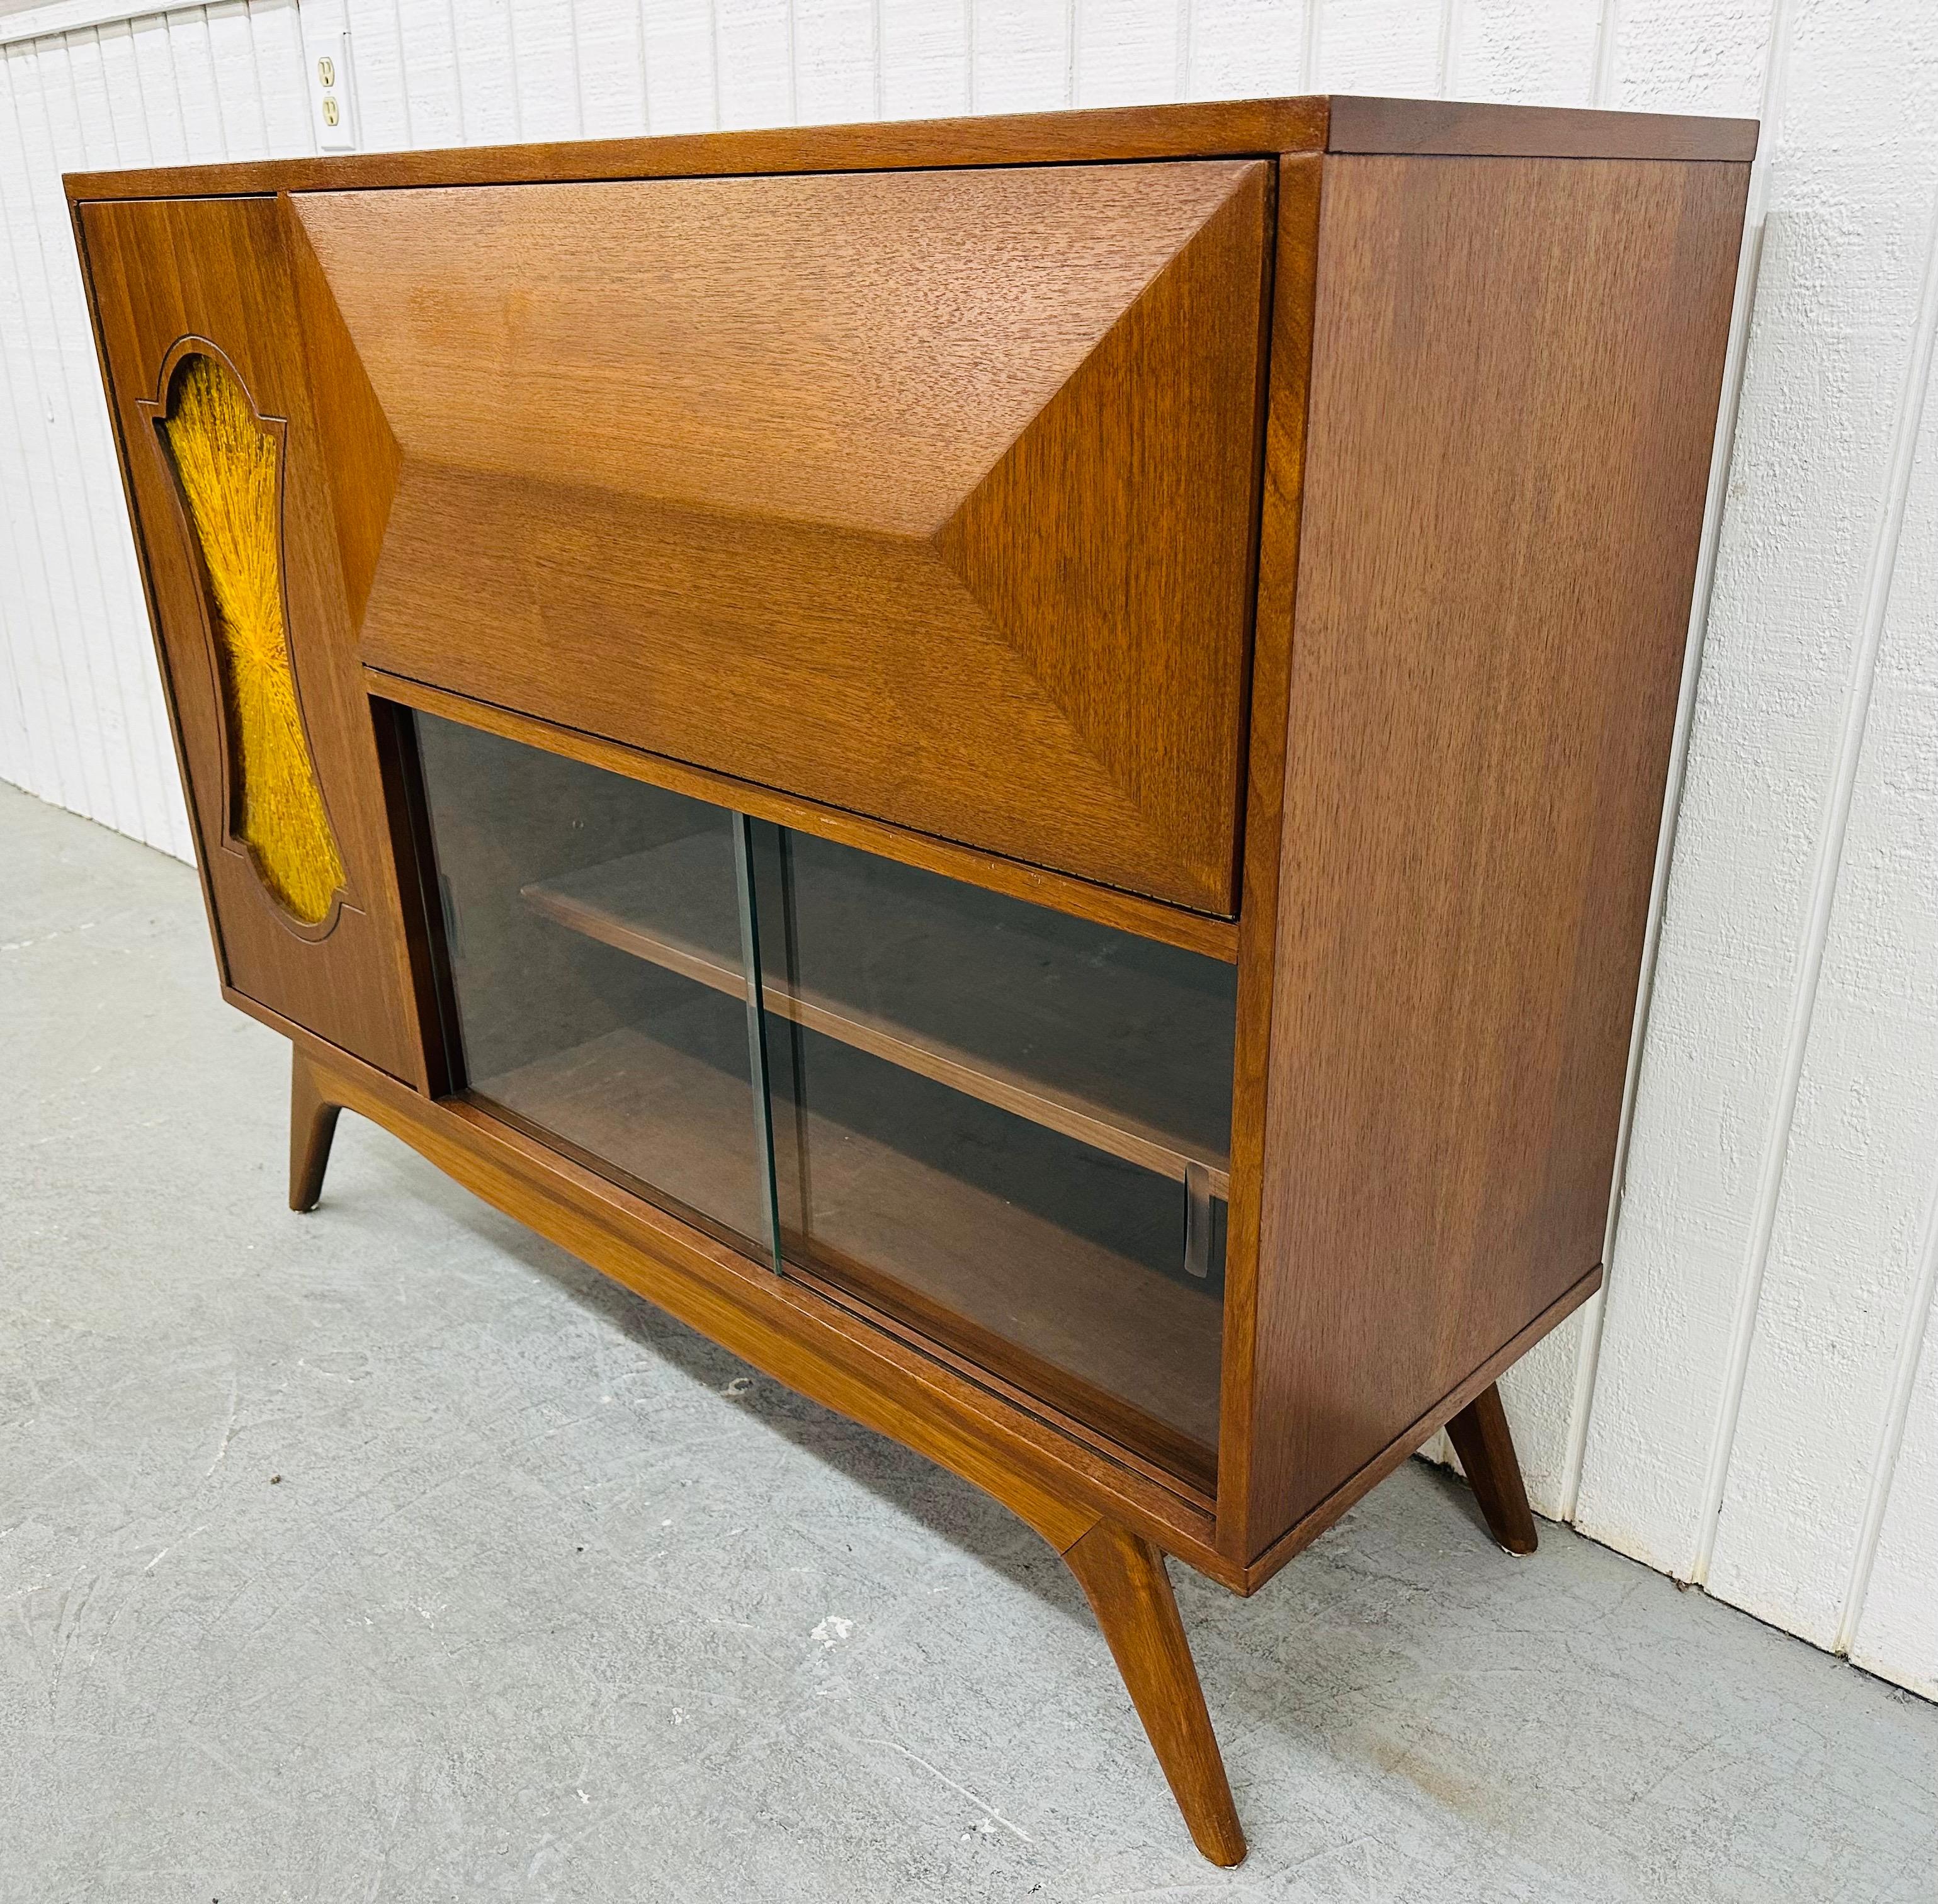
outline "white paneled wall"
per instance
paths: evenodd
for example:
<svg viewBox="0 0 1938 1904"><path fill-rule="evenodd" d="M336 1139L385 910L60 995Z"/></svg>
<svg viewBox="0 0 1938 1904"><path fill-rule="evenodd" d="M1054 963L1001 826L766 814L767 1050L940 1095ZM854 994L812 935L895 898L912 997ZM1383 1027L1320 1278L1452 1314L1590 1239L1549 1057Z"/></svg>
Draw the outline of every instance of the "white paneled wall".
<svg viewBox="0 0 1938 1904"><path fill-rule="evenodd" d="M126 20L99 0L66 0L0 26L0 776L178 855L190 851L58 180L62 169L308 151L302 32L349 29L360 143L374 149L1344 89L1760 115L1766 120L1696 612L1618 1212L1611 1225L1608 1294L1529 1356L1505 1385L1537 1506L1599 1538L1928 1695L1938 1697L1938 1332L1928 1328L1938 1268L1938 405L1927 410L1938 283L1938 14L1917 0L231 0Z"/></svg>

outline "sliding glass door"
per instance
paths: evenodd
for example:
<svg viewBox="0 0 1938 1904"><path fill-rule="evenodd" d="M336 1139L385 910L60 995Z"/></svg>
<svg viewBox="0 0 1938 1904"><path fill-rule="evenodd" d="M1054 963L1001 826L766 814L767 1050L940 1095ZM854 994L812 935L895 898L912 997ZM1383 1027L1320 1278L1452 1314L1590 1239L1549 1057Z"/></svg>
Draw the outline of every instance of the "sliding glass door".
<svg viewBox="0 0 1938 1904"><path fill-rule="evenodd" d="M1215 1472L1235 990L1230 966L428 717L418 717L466 1085L472 1098L834 1300L1207 1489Z"/></svg>

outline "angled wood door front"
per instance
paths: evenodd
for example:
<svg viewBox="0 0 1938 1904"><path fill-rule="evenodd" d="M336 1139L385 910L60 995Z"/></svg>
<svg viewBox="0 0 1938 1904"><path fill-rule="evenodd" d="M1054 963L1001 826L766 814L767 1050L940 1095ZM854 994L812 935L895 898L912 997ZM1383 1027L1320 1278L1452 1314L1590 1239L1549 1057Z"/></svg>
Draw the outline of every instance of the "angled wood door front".
<svg viewBox="0 0 1938 1904"><path fill-rule="evenodd" d="M1252 160L310 193L292 202L399 457L360 635L364 660L387 670L923 831L1211 913L1233 911L1271 171Z"/></svg>
<svg viewBox="0 0 1938 1904"><path fill-rule="evenodd" d="M342 548L311 405L309 362L287 251L285 211L272 198L87 202L77 209L90 281L223 976L234 989L403 1080L424 1082L375 739L351 631Z"/></svg>

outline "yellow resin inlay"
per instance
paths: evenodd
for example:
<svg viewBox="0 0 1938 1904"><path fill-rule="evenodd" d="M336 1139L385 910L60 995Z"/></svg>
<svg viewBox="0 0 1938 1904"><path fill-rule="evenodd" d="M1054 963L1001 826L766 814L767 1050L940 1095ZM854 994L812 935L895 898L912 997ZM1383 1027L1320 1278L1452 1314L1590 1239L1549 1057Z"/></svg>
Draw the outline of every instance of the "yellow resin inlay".
<svg viewBox="0 0 1938 1904"><path fill-rule="evenodd" d="M187 357L173 378L171 413L161 424L206 571L224 703L231 786L230 831L246 846L269 893L301 924L320 924L346 875L324 805L299 712L283 609L278 515L278 448L275 438L259 427L248 396L232 374L210 356Z"/></svg>

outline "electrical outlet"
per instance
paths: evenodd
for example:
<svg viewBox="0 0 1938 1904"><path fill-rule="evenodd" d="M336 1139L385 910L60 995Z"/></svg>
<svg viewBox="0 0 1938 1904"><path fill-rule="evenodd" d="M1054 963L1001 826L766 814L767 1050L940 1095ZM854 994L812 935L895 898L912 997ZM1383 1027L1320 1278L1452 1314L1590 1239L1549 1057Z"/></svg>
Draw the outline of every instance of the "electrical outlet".
<svg viewBox="0 0 1938 1904"><path fill-rule="evenodd" d="M309 99L317 150L324 153L352 152L358 149L351 75L350 35L346 32L319 32L304 36Z"/></svg>

